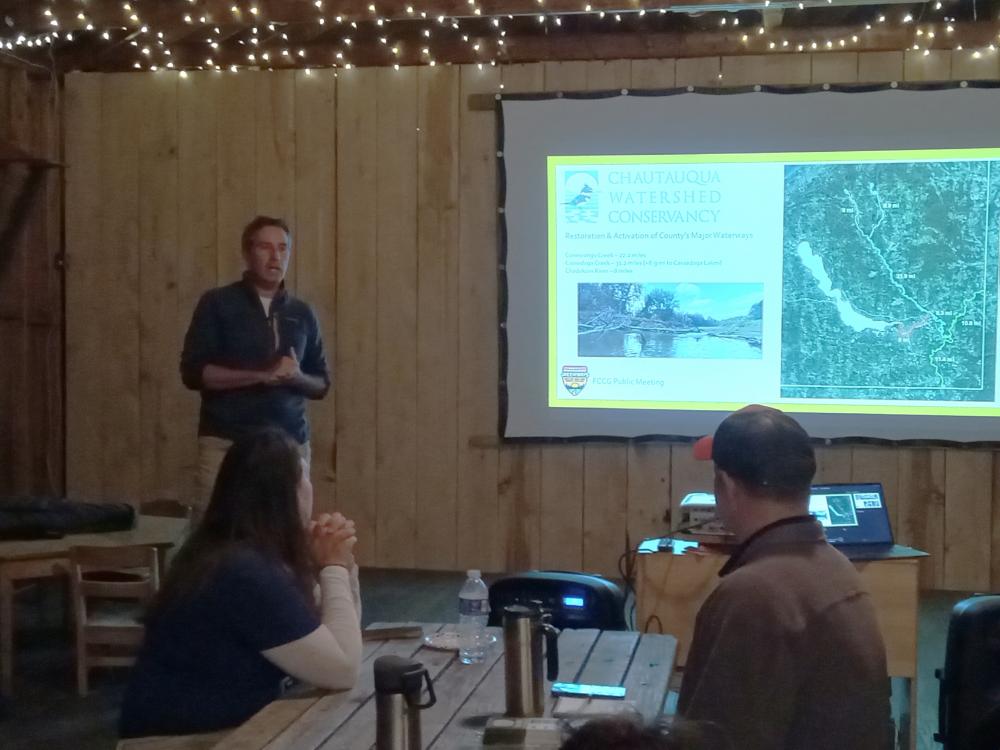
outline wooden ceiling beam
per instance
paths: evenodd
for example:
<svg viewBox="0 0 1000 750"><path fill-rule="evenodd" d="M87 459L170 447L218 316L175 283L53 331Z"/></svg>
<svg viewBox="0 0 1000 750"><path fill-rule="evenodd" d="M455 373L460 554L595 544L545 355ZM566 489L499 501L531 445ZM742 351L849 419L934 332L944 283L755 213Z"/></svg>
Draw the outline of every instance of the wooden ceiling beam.
<svg viewBox="0 0 1000 750"><path fill-rule="evenodd" d="M80 29L91 23L98 30L119 27L137 27L141 24L166 32L188 26L241 25L248 28L268 21L289 24L316 23L321 16L331 23L337 15L348 21L373 22L378 18L394 20L446 17L463 18L502 16L534 16L540 13L582 14L588 4L593 12L636 12L644 8L650 13L666 10L672 13L733 12L764 9L766 0L665 0L643 4L637 0L545 0L541 5L535 0L477 0L474 5L465 0L433 0L429 2L405 0L323 0L319 9L312 0L176 0L90 0L83 5L78 0L20 1L0 0L0 18L11 32L30 34ZM824 8L866 5L908 4L922 6L909 0L801 0L807 8ZM771 0L770 9L797 8L800 0ZM376 11L368 10L373 3Z"/></svg>
<svg viewBox="0 0 1000 750"><path fill-rule="evenodd" d="M418 39L397 44L398 54L376 40L359 40L349 47L320 41L289 45L222 47L212 52L203 44L173 45L170 58L153 48L148 56L133 46L119 45L109 49L94 45L79 46L56 54L57 64L64 70L132 70L137 60L143 70L154 64L163 68L168 60L179 68L204 67L210 58L213 65L268 68L321 67L350 64L358 67L429 64L432 58L436 63L489 64L492 58L499 64L562 60L652 59L786 53L831 51L879 51L907 49L915 40L912 28L882 27L864 31L852 26L814 29L781 29L759 36L751 30L660 32L563 33L548 35L510 35L501 49L494 38L481 37L479 51L473 50L474 37L467 43L446 40L427 45L430 54L423 53L424 47ZM919 37L922 48L953 49L958 43L971 50L999 42L997 24L955 24L953 34L940 34L934 39Z"/></svg>

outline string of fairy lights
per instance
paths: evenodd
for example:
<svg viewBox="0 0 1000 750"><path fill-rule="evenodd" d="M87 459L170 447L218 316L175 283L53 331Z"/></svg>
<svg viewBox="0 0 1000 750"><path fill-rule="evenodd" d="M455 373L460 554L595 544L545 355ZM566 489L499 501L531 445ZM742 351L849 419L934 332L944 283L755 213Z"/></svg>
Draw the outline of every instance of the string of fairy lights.
<svg viewBox="0 0 1000 750"><path fill-rule="evenodd" d="M130 59L132 70L179 70L183 78L189 70L239 71L244 69L315 68L349 69L358 63L359 41L382 50L375 58L369 49L362 63L389 66L451 64L457 48L462 51L461 62L470 62L482 68L511 62L510 47L529 21L550 37L585 20L594 33L620 30L647 33L660 29L652 19L681 11L660 7L611 10L582 3L577 11L548 12L544 0L530 13L487 15L475 0L459 15L440 15L407 4L404 16L383 16L373 2L362 17L349 17L318 0L309 0L311 18L302 17L300 9L295 19L268 18L253 0L233 2L221 18L205 12L198 0L178 0L170 4L177 14L171 25L165 25L162 1L154 14L163 29L144 17L151 6L141 0L126 0L120 3L121 14L115 26L88 13L88 0L50 7L44 1L38 4L39 19L29 29L19 30L9 17L0 36L0 53L58 62L59 52L84 44ZM773 13L788 13L832 5L833 0L763 1L757 6L699 14L700 19L717 18L716 32L736 40L745 53L793 54L866 49L868 36L894 30L899 48L929 55L934 49L965 52L975 59L997 53L1000 31L996 18L978 20L975 42L966 47L956 32L957 22L941 0L923 3L917 16L913 8L872 7L870 19L851 28L837 28L835 36L821 28L792 28L773 22Z"/></svg>

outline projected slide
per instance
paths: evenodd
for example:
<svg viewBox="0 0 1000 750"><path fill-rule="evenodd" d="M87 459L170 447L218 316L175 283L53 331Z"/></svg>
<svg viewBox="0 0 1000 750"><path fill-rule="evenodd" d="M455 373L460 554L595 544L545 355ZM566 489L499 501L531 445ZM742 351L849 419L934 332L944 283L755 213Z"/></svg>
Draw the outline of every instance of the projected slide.
<svg viewBox="0 0 1000 750"><path fill-rule="evenodd" d="M548 157L549 406L715 410L750 402L771 403L791 411L963 415L1000 414L996 384L998 260L1000 205L1000 149L661 156Z"/></svg>

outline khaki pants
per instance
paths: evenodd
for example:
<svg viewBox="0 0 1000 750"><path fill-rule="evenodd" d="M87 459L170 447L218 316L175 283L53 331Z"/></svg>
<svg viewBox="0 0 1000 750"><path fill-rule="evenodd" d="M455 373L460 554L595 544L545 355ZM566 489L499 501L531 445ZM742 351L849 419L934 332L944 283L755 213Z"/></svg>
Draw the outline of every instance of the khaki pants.
<svg viewBox="0 0 1000 750"><path fill-rule="evenodd" d="M195 520L200 519L204 514L210 501L216 478L222 461L232 442L228 440L212 436L199 436L199 462L198 495L194 511ZM311 461L311 447L310 442L298 446L300 454L308 467Z"/></svg>

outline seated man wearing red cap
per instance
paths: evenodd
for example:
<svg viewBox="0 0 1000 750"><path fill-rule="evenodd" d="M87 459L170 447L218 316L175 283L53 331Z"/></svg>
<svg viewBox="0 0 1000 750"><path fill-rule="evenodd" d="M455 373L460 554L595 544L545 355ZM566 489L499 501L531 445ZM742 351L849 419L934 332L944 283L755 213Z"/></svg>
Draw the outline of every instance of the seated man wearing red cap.
<svg viewBox="0 0 1000 750"><path fill-rule="evenodd" d="M808 435L796 421L776 409L752 405L723 420L714 436L696 442L695 457L715 461L714 486L719 517L740 543L720 573L721 581L699 611L679 698L678 713L689 719L712 721L723 727L740 750L883 750L890 745L889 690L885 652L872 603L853 565L827 542L821 525L808 514L809 490L817 466Z"/></svg>

